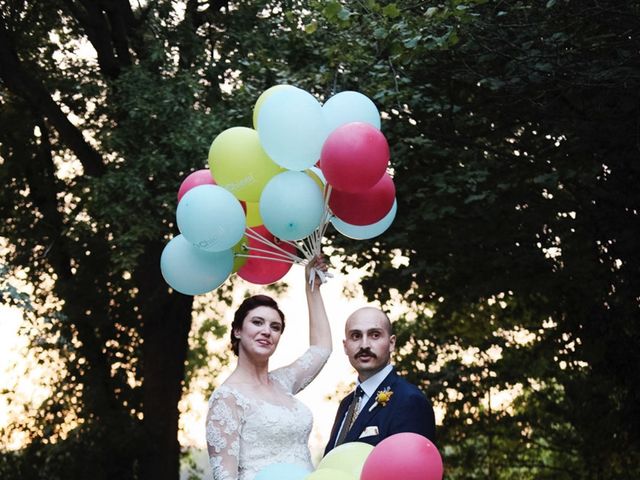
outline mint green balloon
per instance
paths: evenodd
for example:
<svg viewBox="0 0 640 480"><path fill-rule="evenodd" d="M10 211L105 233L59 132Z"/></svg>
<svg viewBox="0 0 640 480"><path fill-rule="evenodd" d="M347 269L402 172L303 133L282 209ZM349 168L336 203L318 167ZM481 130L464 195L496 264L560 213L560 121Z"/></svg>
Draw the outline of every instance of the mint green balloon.
<svg viewBox="0 0 640 480"><path fill-rule="evenodd" d="M260 200L259 207L264 226L277 237L286 240L298 240L309 236L319 225L322 219L324 208L323 196L318 184L305 173L296 171L287 171L274 176L264 188Z"/></svg>
<svg viewBox="0 0 640 480"><path fill-rule="evenodd" d="M303 480L312 472L301 465L282 463L278 463L276 464L272 464L259 471L254 480Z"/></svg>
<svg viewBox="0 0 640 480"><path fill-rule="evenodd" d="M322 147L328 134L322 114L322 108L318 101L309 93L298 88L279 89L267 97L261 107L258 116L257 129L262 146L270 158L279 165L287 169L302 171L312 166L319 160Z"/></svg>
<svg viewBox="0 0 640 480"><path fill-rule="evenodd" d="M395 199L391 209L382 219L375 223L367 225L351 225L335 216L331 218L331 223L338 232L347 237L358 240L363 240L373 238L381 234L387 230L394 221L397 211L397 202Z"/></svg>
<svg viewBox="0 0 640 480"><path fill-rule="evenodd" d="M244 234L246 219L244 211L238 199L229 191L219 185L200 185L188 191L179 202L176 213L177 224L180 231L189 241L199 248L208 251L220 251L230 249L239 242Z"/></svg>
<svg viewBox="0 0 640 480"><path fill-rule="evenodd" d="M373 101L363 94L355 91L343 91L333 96L326 101L322 107L322 111L329 134L335 129L345 124L355 122L363 122L371 125L380 131L381 125L380 114Z"/></svg>
<svg viewBox="0 0 640 480"><path fill-rule="evenodd" d="M207 252L196 247L182 235L177 235L164 247L160 261L161 272L167 284L177 291L186 295L196 295L205 293L218 288L227 278L233 269L233 254L231 250L216 252Z"/></svg>

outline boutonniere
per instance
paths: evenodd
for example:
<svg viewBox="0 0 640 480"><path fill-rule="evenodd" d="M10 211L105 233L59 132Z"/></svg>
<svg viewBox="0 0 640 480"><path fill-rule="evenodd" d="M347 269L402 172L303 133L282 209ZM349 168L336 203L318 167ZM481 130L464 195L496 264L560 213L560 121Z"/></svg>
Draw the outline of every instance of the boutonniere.
<svg viewBox="0 0 640 480"><path fill-rule="evenodd" d="M394 392L387 386L384 390L379 390L376 394L375 401L369 409L369 413L378 405L385 407L390 400Z"/></svg>

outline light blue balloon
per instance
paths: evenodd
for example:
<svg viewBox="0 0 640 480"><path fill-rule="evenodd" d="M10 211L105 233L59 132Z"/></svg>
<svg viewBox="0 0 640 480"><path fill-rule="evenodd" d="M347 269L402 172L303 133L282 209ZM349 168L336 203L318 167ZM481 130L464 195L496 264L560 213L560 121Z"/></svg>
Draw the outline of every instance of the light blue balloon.
<svg viewBox="0 0 640 480"><path fill-rule="evenodd" d="M188 191L179 202L176 213L177 223L180 232L192 243L199 248L206 251L221 251L229 249L239 242L244 233L246 222L245 213L238 199L229 191L219 185L200 185Z"/></svg>
<svg viewBox="0 0 640 480"><path fill-rule="evenodd" d="M330 133L341 125L354 122L364 122L370 124L380 131L381 125L380 114L373 101L361 93L353 91L343 91L328 99L322 107L323 114L328 131Z"/></svg>
<svg viewBox="0 0 640 480"><path fill-rule="evenodd" d="M323 117L321 104L309 93L299 88L288 88L276 91L266 98L259 112L257 126L259 137L263 148L274 162L287 169L302 171L315 164L319 159L323 144L328 134Z"/></svg>
<svg viewBox="0 0 640 480"><path fill-rule="evenodd" d="M275 176L267 183L262 192L259 204L260 213L264 226L277 237L286 240L298 240L309 236L319 225L322 219L324 208L323 195L318 185L305 172L291 171L286 171Z"/></svg>
<svg viewBox="0 0 640 480"><path fill-rule="evenodd" d="M177 291L186 295L196 295L208 292L218 287L227 279L233 268L233 252L229 250L218 252L207 252L194 246L182 235L177 235L164 248L160 260L161 272L167 284Z"/></svg>
<svg viewBox="0 0 640 480"><path fill-rule="evenodd" d="M302 480L311 473L311 470L296 464L278 463L267 466L259 471L254 480Z"/></svg>
<svg viewBox="0 0 640 480"><path fill-rule="evenodd" d="M397 212L397 201L394 200L393 206L386 216L377 222L369 225L354 225L346 223L335 216L331 218L331 223L338 232L347 237L358 240L363 240L372 238L378 236L388 229L393 222Z"/></svg>

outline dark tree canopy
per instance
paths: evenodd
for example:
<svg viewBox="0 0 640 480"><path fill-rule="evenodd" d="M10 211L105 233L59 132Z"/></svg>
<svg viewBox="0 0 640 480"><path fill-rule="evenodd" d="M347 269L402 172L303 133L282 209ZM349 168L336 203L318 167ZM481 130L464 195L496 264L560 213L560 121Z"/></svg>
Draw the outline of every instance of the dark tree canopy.
<svg viewBox="0 0 640 480"><path fill-rule="evenodd" d="M66 371L33 426L14 426L30 430L31 443L19 452L0 452L2 478L177 479L179 464L177 404L186 385L185 364L206 362L206 351L188 352L193 299L170 291L160 276L158 260L164 243L174 232L175 191L184 175L206 164L206 151L215 134L234 125L250 125L251 106L261 92L277 83L293 83L324 99L341 90L358 90L373 98L383 115L383 130L391 146L399 213L391 229L376 240L354 242L338 237L328 239L352 265L372 267L363 282L367 295L387 303L403 301L412 312L395 323L401 347L395 361L446 413L437 437L449 478L637 478L640 473L640 364L638 213L640 86L640 3L609 0L395 2L383 1L112 1L54 0L47 2L0 0L0 178L2 184L0 237L7 241L0 291L3 301L28 310L30 303L6 285L18 271L33 285L33 352L58 351ZM512 393L506 409L496 402L505 390ZM63 423L69 412L78 424L72 429ZM213 319L209 326L220 336L224 329ZM229 284L215 293L227 301Z"/></svg>
<svg viewBox="0 0 640 480"><path fill-rule="evenodd" d="M478 2L449 9L427 3L396 10L367 8L334 22L334 28L353 36L332 52L345 51L371 65L367 68L345 60L344 88L356 86L378 97L391 117L384 127L392 146L400 213L391 230L372 247L359 242L346 246L355 261L365 259L376 267L364 284L368 293L388 302L396 289L415 311L401 324L400 343L409 347L399 355L400 365L448 409L441 435L451 478L584 478L632 478L638 475L640 447L640 405L635 385L640 377L638 314L639 310L638 198L638 83L638 3L552 1L542 2ZM503 388L519 392L512 409L493 411L487 401ZM409 259L404 267L393 261L399 251ZM466 364L462 351L472 352L475 363ZM358 49L355 38L366 39Z"/></svg>

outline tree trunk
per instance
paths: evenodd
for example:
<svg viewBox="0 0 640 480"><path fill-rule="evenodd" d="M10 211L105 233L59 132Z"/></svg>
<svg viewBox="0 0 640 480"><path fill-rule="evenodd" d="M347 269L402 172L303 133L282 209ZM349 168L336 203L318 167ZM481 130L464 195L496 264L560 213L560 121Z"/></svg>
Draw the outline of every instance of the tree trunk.
<svg viewBox="0 0 640 480"><path fill-rule="evenodd" d="M179 479L180 461L180 449L178 439L178 422L179 418L178 403L181 399L186 357L188 349L188 336L190 329L193 297L170 292L162 278L159 269L161 246L157 245L148 250L141 262L140 295L144 323L143 328L142 362L143 380L143 420L146 448L141 459L141 480L175 480Z"/></svg>

